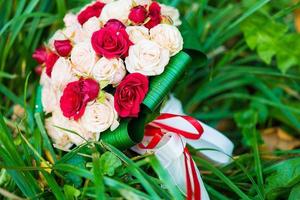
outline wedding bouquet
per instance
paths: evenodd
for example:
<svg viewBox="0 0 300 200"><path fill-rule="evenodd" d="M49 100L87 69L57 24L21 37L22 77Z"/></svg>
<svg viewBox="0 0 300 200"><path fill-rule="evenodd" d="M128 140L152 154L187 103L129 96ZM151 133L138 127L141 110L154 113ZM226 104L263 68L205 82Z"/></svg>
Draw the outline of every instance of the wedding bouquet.
<svg viewBox="0 0 300 200"><path fill-rule="evenodd" d="M174 8L149 0L132 0L105 1L101 0L93 2L85 7L77 14L69 13L64 18L65 27L55 33L48 43L34 52L33 57L41 66L42 103L44 112L50 116L46 120L45 125L48 133L56 147L65 150L75 145L79 145L88 140L98 140L101 134L108 130L112 132L120 126L120 120L138 117L141 109L141 105L149 91L149 80L153 77L163 74L170 63L170 58L179 53L183 47L183 39L180 32L176 26L181 24L178 11Z"/></svg>
<svg viewBox="0 0 300 200"><path fill-rule="evenodd" d="M142 154L149 152L155 153L162 166L168 171L173 181L188 199L209 199L201 179L200 173L186 147L186 142L196 149L203 148L215 148L216 152L201 152L216 163L223 164L229 161L228 157L221 152L231 155L233 144L220 133L201 122L184 114L180 102L173 97L162 107L162 102L168 95L172 88L182 75L191 59L189 55L182 51L184 44L183 38L177 26L181 24L178 10L151 0L97 0L86 6L77 14L69 13L64 18L64 28L55 32L52 38L43 46L34 52L33 57L40 65L41 76L38 94L37 111L46 113L45 120L45 127L56 148L67 151L74 145L78 146L88 141L96 141L100 139L120 149L126 149L130 148L137 153Z"/></svg>

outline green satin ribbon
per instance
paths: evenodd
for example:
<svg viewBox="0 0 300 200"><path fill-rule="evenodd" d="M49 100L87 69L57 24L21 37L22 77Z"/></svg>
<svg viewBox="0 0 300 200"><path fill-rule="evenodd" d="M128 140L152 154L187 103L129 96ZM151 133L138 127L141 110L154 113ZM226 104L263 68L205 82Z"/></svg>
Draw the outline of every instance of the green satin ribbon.
<svg viewBox="0 0 300 200"><path fill-rule="evenodd" d="M41 113L42 115L43 111L42 98L42 86L40 85L39 84L36 90L36 94L35 107L35 113Z"/></svg>
<svg viewBox="0 0 300 200"><path fill-rule="evenodd" d="M143 102L143 103L150 111L154 112L158 107L171 90L172 89L183 74L185 72L186 68L191 61L191 57L186 53L182 51L179 53L170 60L170 62L163 73L161 75L153 77L150 81L149 91L146 97Z"/></svg>
<svg viewBox="0 0 300 200"><path fill-rule="evenodd" d="M121 120L120 125L116 130L112 131L109 130L105 132L101 133L100 139L107 143L112 145L119 149L123 150L131 147L141 142L144 136L144 130L146 123L147 115L155 111L159 106L165 97L171 90L183 74L192 58L189 55L182 51L175 56L171 58L170 62L161 75L150 78L149 91L143 102L142 110L138 118L126 119ZM36 107L36 112L43 113L41 95L42 87L38 86L37 92Z"/></svg>

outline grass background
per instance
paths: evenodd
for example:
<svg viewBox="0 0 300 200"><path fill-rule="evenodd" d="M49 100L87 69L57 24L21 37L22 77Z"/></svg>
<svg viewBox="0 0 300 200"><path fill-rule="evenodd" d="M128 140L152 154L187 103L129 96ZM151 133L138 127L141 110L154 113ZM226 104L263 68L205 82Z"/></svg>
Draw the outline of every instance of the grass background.
<svg viewBox="0 0 300 200"><path fill-rule="evenodd" d="M295 138L299 137L300 123L300 85L299 79L300 39L294 25L295 11L300 5L296 1L280 0L165 0L161 2L180 8L185 25L182 29L187 43L201 49L208 57L206 64L198 53L193 55L193 62L185 76L173 90L183 102L187 113L221 130L235 143L234 162L224 167L214 165L204 159L194 156L195 161L202 172L206 187L212 199L284 199L295 200L300 199L300 165L299 150L295 148L287 150L277 149L267 152L263 146L262 131L267 128L279 127ZM31 53L62 25L62 18L68 10L77 10L89 0L0 0L0 112L0 194L7 199L138 199L185 199L171 182L169 177L152 155L138 157L129 151L121 152L111 146L101 143L89 143L76 148L66 154L53 148L44 129L41 116L34 113L35 93L39 78L33 72L36 64L31 58ZM18 115L22 109L26 110L24 115Z"/></svg>

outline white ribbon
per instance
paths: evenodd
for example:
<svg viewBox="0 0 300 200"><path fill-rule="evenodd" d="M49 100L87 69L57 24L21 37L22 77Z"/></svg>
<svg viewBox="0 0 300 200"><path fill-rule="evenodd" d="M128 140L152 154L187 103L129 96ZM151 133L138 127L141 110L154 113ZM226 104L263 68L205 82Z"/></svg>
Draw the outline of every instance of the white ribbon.
<svg viewBox="0 0 300 200"><path fill-rule="evenodd" d="M187 143L196 149L201 149L197 152L203 155L214 163L224 165L231 161L230 155L231 157L234 146L230 140L218 131L199 121L204 131L200 139L196 140L187 139L177 134L170 133L166 133L158 145L155 149L142 149L137 145L131 149L140 154L144 154L147 152L153 152L162 165L168 172L172 178L173 181L184 194L186 194L186 175L184 158L184 149ZM180 101L171 95L170 99L161 111L161 113L167 113L181 115L185 115ZM174 118L172 119L164 119L164 124L172 125L175 128L179 128L186 131L193 132L194 127L182 120ZM205 188L198 169L196 166L196 171L201 189L201 200L209 200L208 194ZM143 141L143 143L147 143L150 139L146 136ZM210 149L216 149L214 150L208 150ZM190 164L188 167L191 168Z"/></svg>

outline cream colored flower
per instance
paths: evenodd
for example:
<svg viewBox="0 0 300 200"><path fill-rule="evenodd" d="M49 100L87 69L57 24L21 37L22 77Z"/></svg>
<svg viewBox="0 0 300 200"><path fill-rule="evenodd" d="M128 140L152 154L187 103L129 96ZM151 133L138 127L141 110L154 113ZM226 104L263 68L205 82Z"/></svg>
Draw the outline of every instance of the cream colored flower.
<svg viewBox="0 0 300 200"><path fill-rule="evenodd" d="M154 41L162 47L167 49L170 51L170 55L173 56L183 49L183 39L179 30L174 26L166 24L159 24L150 30L150 36L152 41Z"/></svg>
<svg viewBox="0 0 300 200"><path fill-rule="evenodd" d="M121 82L121 81L124 77L126 74L126 70L122 59L108 59L104 57L100 58L93 68L91 75L98 81L108 81L109 84L111 84L115 85Z"/></svg>
<svg viewBox="0 0 300 200"><path fill-rule="evenodd" d="M83 31L88 41L90 41L90 37L91 38L93 33L97 31L101 28L99 19L97 17L93 17L88 20L88 21L83 24Z"/></svg>
<svg viewBox="0 0 300 200"><path fill-rule="evenodd" d="M84 131L76 121L70 120L68 118L64 117L59 108L52 113L52 117L46 120L46 127L48 134L51 138L53 141L55 146L61 149L68 149L74 144L79 145L83 143L84 143L84 139L77 135L82 135L83 131Z"/></svg>
<svg viewBox="0 0 300 200"><path fill-rule="evenodd" d="M67 38L63 32L62 30L59 30L55 32L53 36L49 39L48 43L49 47L52 51L55 51L55 47L54 44L55 40L66 40Z"/></svg>
<svg viewBox="0 0 300 200"><path fill-rule="evenodd" d="M74 72L73 72L70 61L68 59L61 57L56 61L51 74L51 82L53 87L57 89L62 91L68 83L73 81L77 80L77 79Z"/></svg>
<svg viewBox="0 0 300 200"><path fill-rule="evenodd" d="M82 75L89 75L98 58L90 43L88 42L82 42L84 43L79 43L75 45L74 46L71 53L71 61L74 66L74 70L77 74Z"/></svg>
<svg viewBox="0 0 300 200"><path fill-rule="evenodd" d="M65 150L69 149L72 145L73 144L77 145L77 146L82 144L86 142L87 141L97 141L99 138L100 134L98 133L94 133L90 132L83 128L79 122L72 120L69 119L63 116L63 115L59 109L56 109L53 113L51 118L50 118L46 120L46 127L48 134L52 139L56 147Z"/></svg>
<svg viewBox="0 0 300 200"><path fill-rule="evenodd" d="M126 24L126 23L128 20L128 16L130 12L131 6L131 1L125 0L118 0L116 1L115 1L105 5L101 13L100 17L100 21L101 21L105 24L108 20L112 19L116 19Z"/></svg>
<svg viewBox="0 0 300 200"><path fill-rule="evenodd" d="M161 12L163 16L169 17L172 21L174 26L180 26L182 23L180 19L180 14L178 10L179 9L177 9L173 7L162 4L160 4L161 8Z"/></svg>
<svg viewBox="0 0 300 200"><path fill-rule="evenodd" d="M84 114L80 120L80 124L87 130L94 133L100 133L105 131L110 128L112 130L116 129L119 125L117 112L114 108L114 97L106 92L106 98L104 102L100 102L96 101L89 103L87 106Z"/></svg>
<svg viewBox="0 0 300 200"><path fill-rule="evenodd" d="M125 61L127 70L131 73L133 73L137 72L147 76L153 76L161 74L164 70L166 66L169 62L170 57L169 52L167 49L162 48L156 43L152 41L147 40L143 40L138 43L130 47L129 51L129 55L126 59Z"/></svg>
<svg viewBox="0 0 300 200"><path fill-rule="evenodd" d="M46 69L45 67L42 71L40 81L40 85L45 86L51 85L51 81L50 77L46 74Z"/></svg>
<svg viewBox="0 0 300 200"><path fill-rule="evenodd" d="M61 91L56 89L52 87L53 86L49 84L44 86L43 85L41 98L44 112L47 114L52 112L59 107L59 102L61 94Z"/></svg>
<svg viewBox="0 0 300 200"><path fill-rule="evenodd" d="M74 26L72 25L78 24L77 16L75 14L71 13L67 13L64 18L63 20L65 24L66 27Z"/></svg>
<svg viewBox="0 0 300 200"><path fill-rule="evenodd" d="M67 133L62 131L56 127L55 126L55 122L53 121L57 121L56 117L54 116L51 117L46 119L45 122L45 127L47 131L48 134L52 140L54 144L53 143L54 147L55 147L62 150L69 150L72 146L73 144L70 139Z"/></svg>
<svg viewBox="0 0 300 200"><path fill-rule="evenodd" d="M65 36L73 42L76 43L82 42L86 40L85 33L80 23L78 22L77 17L77 16L71 13L70 13L66 15L64 19L65 24L65 28L62 31Z"/></svg>
<svg viewBox="0 0 300 200"><path fill-rule="evenodd" d="M149 31L146 27L142 26L128 26L126 29L126 31L128 34L131 41L135 44L144 39L149 40L150 36L149 35Z"/></svg>

